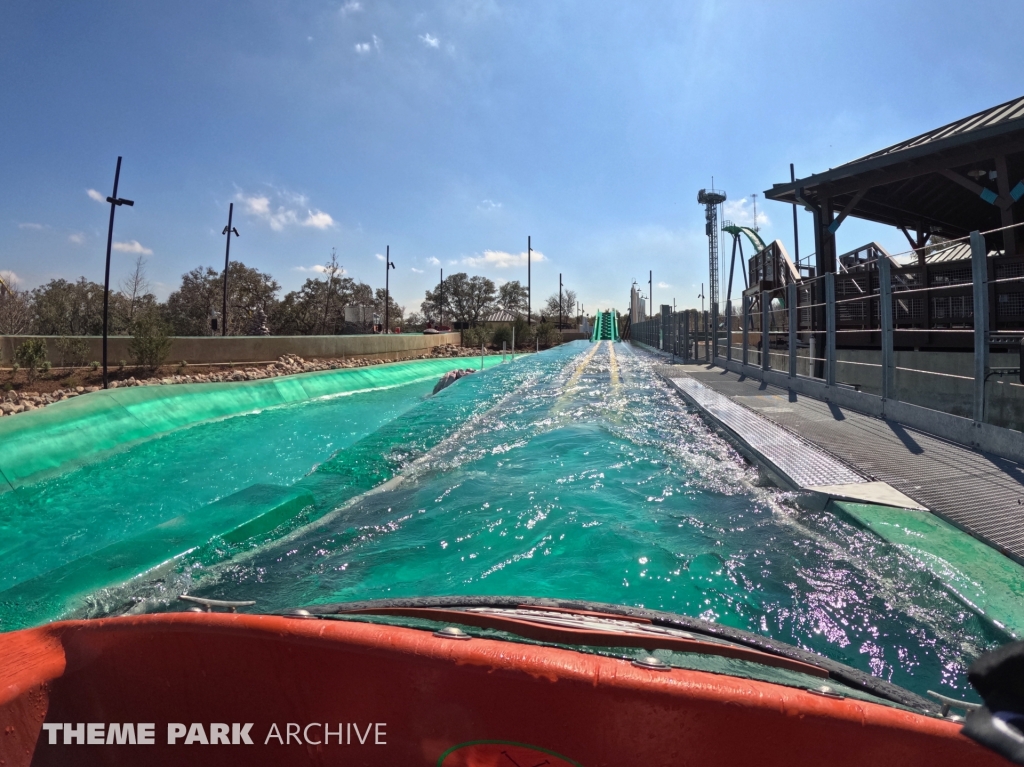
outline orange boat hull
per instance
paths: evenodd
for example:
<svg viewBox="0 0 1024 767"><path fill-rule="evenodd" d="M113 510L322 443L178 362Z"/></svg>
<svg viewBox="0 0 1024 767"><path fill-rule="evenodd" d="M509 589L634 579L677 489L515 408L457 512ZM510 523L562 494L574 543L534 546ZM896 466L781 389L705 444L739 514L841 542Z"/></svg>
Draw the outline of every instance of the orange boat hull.
<svg viewBox="0 0 1024 767"><path fill-rule="evenodd" d="M563 765L779 765L980 767L1007 764L960 734L960 725L881 705L831 697L767 683L688 670L652 671L621 660L554 648L476 638L467 641L438 637L427 631L364 623L269 616L185 613L65 622L0 636L0 765L154 765L442 765L448 767Z"/></svg>

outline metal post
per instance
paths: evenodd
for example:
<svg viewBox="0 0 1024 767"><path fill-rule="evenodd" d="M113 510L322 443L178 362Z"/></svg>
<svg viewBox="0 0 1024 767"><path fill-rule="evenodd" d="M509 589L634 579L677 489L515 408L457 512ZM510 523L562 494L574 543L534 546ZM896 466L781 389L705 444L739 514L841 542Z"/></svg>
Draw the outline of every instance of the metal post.
<svg viewBox="0 0 1024 767"><path fill-rule="evenodd" d="M515 349L515 328L513 324L512 331L512 339L511 354L512 360L514 363Z"/></svg>
<svg viewBox="0 0 1024 767"><path fill-rule="evenodd" d="M881 341L881 363L882 367L881 392L883 401L895 398L893 332L891 265L888 259L884 256L878 259Z"/></svg>
<svg viewBox="0 0 1024 767"><path fill-rule="evenodd" d="M527 318L528 326L532 324L532 283L531 272L532 250L531 237L528 235L528 309Z"/></svg>
<svg viewBox="0 0 1024 767"><path fill-rule="evenodd" d="M386 278L385 301L385 319L383 332L386 334L390 332L389 313L389 273L391 268L391 264L389 254L389 244L386 250L386 256L385 260L386 264Z"/></svg>
<svg viewBox="0 0 1024 767"><path fill-rule="evenodd" d="M222 337L226 336L227 324L227 296L230 243L232 234L238 235L237 229L234 229L232 225L233 213L233 203L229 203L229 218L228 223L222 233L226 235L226 242L225 265L223 279L222 312L221 324L222 326Z"/></svg>
<svg viewBox="0 0 1024 767"><path fill-rule="evenodd" d="M718 348L717 344L718 338L718 309L719 305L716 300L711 307L711 337L712 341L711 358L712 362L718 355Z"/></svg>
<svg viewBox="0 0 1024 767"><path fill-rule="evenodd" d="M727 299L726 306L726 336L727 340L726 353L726 359L731 362L733 357L732 356L732 301Z"/></svg>
<svg viewBox="0 0 1024 767"><path fill-rule="evenodd" d="M108 329L109 307L109 284L112 237L116 206L123 205L134 206L133 201L117 197L120 170L122 157L118 156L117 161L112 196L106 199L111 205L106 253L105 272L103 322L102 356L103 370L103 389L108 388Z"/></svg>
<svg viewBox="0 0 1024 767"><path fill-rule="evenodd" d="M797 374L797 319L798 315L797 308L797 287L795 283L790 283L787 287L787 294L789 331L788 335L789 355L788 366L790 379L795 378Z"/></svg>
<svg viewBox="0 0 1024 767"><path fill-rule="evenodd" d="M227 266L231 258L231 220L234 215L234 203L230 203L227 207L227 228L224 232L227 237L227 241L224 245L224 288L220 303L220 336L227 336Z"/></svg>
<svg viewBox="0 0 1024 767"><path fill-rule="evenodd" d="M830 272L824 275L825 283L826 354L825 367L825 382L827 386L836 386L836 336L837 322L835 288L835 274ZM816 362L812 361L812 372L814 363Z"/></svg>
<svg viewBox="0 0 1024 767"><path fill-rule="evenodd" d="M746 367L749 363L749 335L750 313L750 296L744 295L742 298L742 319L743 323L742 330L742 364Z"/></svg>
<svg viewBox="0 0 1024 767"><path fill-rule="evenodd" d="M704 312L702 320L704 327L703 337L704 345L704 359L705 363L711 363L710 350L710 339L709 316L709 312Z"/></svg>
<svg viewBox="0 0 1024 767"><path fill-rule="evenodd" d="M798 225L797 212L798 206L793 204L793 219L794 241L794 260L798 266L800 259ZM795 183L795 173L794 166L791 162L790 166L791 176L791 182Z"/></svg>
<svg viewBox="0 0 1024 767"><path fill-rule="evenodd" d="M443 268L440 269L439 300L439 324L443 326L443 310L444 306L443 285L444 280L443 275Z"/></svg>
<svg viewBox="0 0 1024 767"><path fill-rule="evenodd" d="M688 362L690 359L690 332L689 323L690 315L689 311L685 311L683 318L683 340L684 352L683 356L684 362Z"/></svg>
<svg viewBox="0 0 1024 767"><path fill-rule="evenodd" d="M987 247L983 236L977 231L971 231L970 238L972 257L974 338L974 421L978 424L984 423L985 411L985 379L988 369L988 292Z"/></svg>
<svg viewBox="0 0 1024 767"><path fill-rule="evenodd" d="M769 317L770 295L768 291L762 291L761 297L761 368L764 372L770 369L768 353L770 342L768 328L769 330Z"/></svg>

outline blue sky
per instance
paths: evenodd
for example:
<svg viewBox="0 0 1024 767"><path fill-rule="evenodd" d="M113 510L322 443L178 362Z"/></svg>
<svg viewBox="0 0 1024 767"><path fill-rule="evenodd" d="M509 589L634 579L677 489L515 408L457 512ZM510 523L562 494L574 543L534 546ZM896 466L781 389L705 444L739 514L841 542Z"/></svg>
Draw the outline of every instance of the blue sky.
<svg viewBox="0 0 1024 767"><path fill-rule="evenodd" d="M140 251L161 299L195 266L223 264L223 229L231 201L240 235L231 256L273 274L286 290L295 289L336 249L348 275L381 287L386 244L398 268L390 281L399 302L415 310L441 268L525 281L526 235L542 255L533 270L535 303L557 290L559 271L589 309L627 305L629 285L654 270L655 301L692 305L707 274L707 244L697 190L711 183L729 192L728 218L751 222L750 194L787 179L790 161L805 176L1019 95L1024 51L999 31L1022 27L1024 6L1018 2L600 2L411 1L5 3L0 9L0 161L4 191L0 222L0 267L31 288L55 277L102 279L108 207L90 197L109 195L117 155L124 155L120 194L137 202L117 213L112 283L122 276ZM907 249L901 233L848 219L838 234L843 251L875 238L894 252ZM758 201L764 237L792 243L791 207ZM803 252L812 249L808 214L801 214Z"/></svg>

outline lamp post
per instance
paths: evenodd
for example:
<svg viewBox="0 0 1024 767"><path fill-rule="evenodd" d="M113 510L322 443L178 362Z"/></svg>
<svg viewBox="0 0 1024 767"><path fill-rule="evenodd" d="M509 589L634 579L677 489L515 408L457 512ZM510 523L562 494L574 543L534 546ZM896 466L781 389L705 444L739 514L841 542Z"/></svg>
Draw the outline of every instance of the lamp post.
<svg viewBox="0 0 1024 767"><path fill-rule="evenodd" d="M227 326L227 296L230 243L232 234L239 236L238 230L232 226L233 208L233 203L229 203L229 218L227 226L223 229L222 234L227 236L226 244L225 263L223 278L223 291L221 327L222 331L222 336L226 336Z"/></svg>
<svg viewBox="0 0 1024 767"><path fill-rule="evenodd" d="M532 248L531 237L528 235L528 310L527 315L528 325L532 325L532 291L531 272Z"/></svg>
<svg viewBox="0 0 1024 767"><path fill-rule="evenodd" d="M112 236L116 207L121 205L134 206L134 201L117 197L119 179L122 157L118 156L117 161L112 196L105 198L111 205L106 253L104 293L103 328L102 356L103 368L103 388L108 389L108 328L109 306L109 285Z"/></svg>
<svg viewBox="0 0 1024 767"><path fill-rule="evenodd" d="M440 270L439 297L439 325L443 326L444 293L443 292L444 288L443 267Z"/></svg>
<svg viewBox="0 0 1024 767"><path fill-rule="evenodd" d="M389 274L390 270L395 268L394 264L390 262L389 245L387 245L385 261L386 263L386 277L385 300L385 324L384 333L390 333L389 316Z"/></svg>

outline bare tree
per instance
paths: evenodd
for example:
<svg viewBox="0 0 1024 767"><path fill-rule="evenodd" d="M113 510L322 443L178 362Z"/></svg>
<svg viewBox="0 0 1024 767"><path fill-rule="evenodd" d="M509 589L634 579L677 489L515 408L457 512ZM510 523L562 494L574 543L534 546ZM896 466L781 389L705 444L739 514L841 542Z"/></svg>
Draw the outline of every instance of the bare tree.
<svg viewBox="0 0 1024 767"><path fill-rule="evenodd" d="M4 273L0 285L0 334L9 335L27 334L31 330L33 311L30 292L19 289L17 281L11 273Z"/></svg>
<svg viewBox="0 0 1024 767"><path fill-rule="evenodd" d="M119 283L119 291L127 300L127 320L129 327L134 320L137 312L142 303L145 296L151 293L151 286L146 276L144 257L140 254L135 261L133 271Z"/></svg>
<svg viewBox="0 0 1024 767"><path fill-rule="evenodd" d="M334 281L339 272L343 271L342 267L338 264L336 253L336 249L332 248L331 258L324 270L328 278L328 284L327 288L324 312L324 316L321 328L321 334L326 334L331 298L334 291Z"/></svg>

